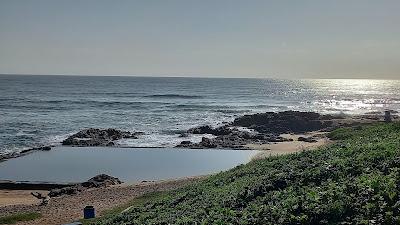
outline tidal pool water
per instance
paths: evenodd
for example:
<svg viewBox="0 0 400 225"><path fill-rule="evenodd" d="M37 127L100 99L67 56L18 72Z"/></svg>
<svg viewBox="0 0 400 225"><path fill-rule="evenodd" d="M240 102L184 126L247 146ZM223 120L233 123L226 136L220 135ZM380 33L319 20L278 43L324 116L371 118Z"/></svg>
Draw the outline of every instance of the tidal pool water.
<svg viewBox="0 0 400 225"><path fill-rule="evenodd" d="M259 151L202 149L201 150L168 148L123 148L101 147L55 147L51 151L45 152L36 152L0 163L0 180L29 181L64 182L77 182L84 181L96 175L103 173L117 177L126 182L139 182L145 180L157 180L209 174L218 172L232 168L240 164L249 162Z"/></svg>

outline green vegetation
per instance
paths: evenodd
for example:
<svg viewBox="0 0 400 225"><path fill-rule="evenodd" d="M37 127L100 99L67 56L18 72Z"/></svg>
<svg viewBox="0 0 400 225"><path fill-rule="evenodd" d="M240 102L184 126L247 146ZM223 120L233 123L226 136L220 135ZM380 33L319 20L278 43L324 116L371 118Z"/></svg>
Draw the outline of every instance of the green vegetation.
<svg viewBox="0 0 400 225"><path fill-rule="evenodd" d="M128 225L135 224L400 224L400 124L396 123L389 124L378 124L354 128L339 129L330 134L331 138L338 140L337 143L311 151L307 151L296 154L268 158L251 162L246 165L242 165L226 172L220 173L198 183L179 190L166 193L156 199L150 198L139 202L133 203L131 208L126 212L111 216L95 223L99 225L114 224Z"/></svg>
<svg viewBox="0 0 400 225"><path fill-rule="evenodd" d="M102 216L91 219L83 219L79 221L84 225L94 224L94 223L103 221L104 220L109 219L121 213L125 210L135 205L140 205L151 201L155 201L159 200L164 197L165 197L166 193L164 192L153 192L149 193L134 199L126 204L121 205L106 211L102 212Z"/></svg>
<svg viewBox="0 0 400 225"><path fill-rule="evenodd" d="M21 221L27 221L34 220L41 217L41 214L36 212L30 212L28 213L22 213L14 214L6 216L0 217L0 224L14 224Z"/></svg>

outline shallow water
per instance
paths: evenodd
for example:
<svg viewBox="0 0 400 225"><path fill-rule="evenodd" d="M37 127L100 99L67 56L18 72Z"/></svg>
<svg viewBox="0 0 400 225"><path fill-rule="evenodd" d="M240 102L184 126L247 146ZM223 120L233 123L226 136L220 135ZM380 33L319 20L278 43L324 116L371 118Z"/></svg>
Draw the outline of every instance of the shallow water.
<svg viewBox="0 0 400 225"><path fill-rule="evenodd" d="M358 80L297 80L181 78L139 77L104 77L82 76L24 76L0 75L0 153L19 151L38 145L58 144L67 135L88 127L105 128L116 128L131 131L141 131L146 133L138 139L123 140L121 145L133 147L172 147L184 140L190 139L194 141L200 140L201 136L193 136L186 138L179 137L179 133L191 127L207 124L215 125L224 121L232 121L235 117L245 114L269 111L300 110L327 113L338 113L355 114L387 109L400 110L400 81Z"/></svg>
<svg viewBox="0 0 400 225"><path fill-rule="evenodd" d="M73 182L84 181L96 175L103 173L117 177L124 181L135 182L146 180L156 180L209 174L232 168L237 165L248 162L259 151L223 150L211 150L203 149L199 150L187 149L161 148L119 148L91 147L87 148L71 147L57 147L47 152L35 152L19 158L13 159L0 163L0 180L35 181L60 182Z"/></svg>

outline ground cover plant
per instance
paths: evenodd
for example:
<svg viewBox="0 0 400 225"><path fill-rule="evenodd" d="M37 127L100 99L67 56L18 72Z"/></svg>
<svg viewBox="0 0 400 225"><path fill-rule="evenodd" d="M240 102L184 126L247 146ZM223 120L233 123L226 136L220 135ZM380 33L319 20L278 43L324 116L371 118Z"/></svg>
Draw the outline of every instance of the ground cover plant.
<svg viewBox="0 0 400 225"><path fill-rule="evenodd" d="M27 221L34 220L41 217L41 214L36 212L30 212L26 213L21 213L4 216L0 217L0 224L14 224L21 221Z"/></svg>
<svg viewBox="0 0 400 225"><path fill-rule="evenodd" d="M120 224L262 224L400 224L400 123L379 124L335 130L329 135L337 143L310 151L258 160L212 176L202 181L179 190L166 193L156 199L150 198L132 206L129 210L96 222L97 225Z"/></svg>

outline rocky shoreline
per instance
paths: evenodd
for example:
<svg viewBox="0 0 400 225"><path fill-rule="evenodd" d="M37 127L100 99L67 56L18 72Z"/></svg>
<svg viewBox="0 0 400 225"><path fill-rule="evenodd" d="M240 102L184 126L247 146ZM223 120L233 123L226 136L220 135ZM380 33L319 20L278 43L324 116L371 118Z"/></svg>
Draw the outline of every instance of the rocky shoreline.
<svg viewBox="0 0 400 225"><path fill-rule="evenodd" d="M140 132L135 132L133 133L128 131L124 131L110 128L108 129L104 129L90 128L80 131L77 133L70 136L62 142L62 145L73 146L83 147L94 146L112 146L116 145L115 141L122 139L137 139L139 135L144 134Z"/></svg>
<svg viewBox="0 0 400 225"><path fill-rule="evenodd" d="M88 128L80 131L74 134L63 140L61 144L65 146L82 147L105 146L116 146L115 141L122 139L137 139L139 135L143 135L143 132L134 132L124 131L116 129L111 128L105 129L92 128ZM38 151L50 151L55 145L51 145L49 146L42 146L30 148L19 152L15 152L7 154L0 155L0 162L10 159L20 157L33 152Z"/></svg>
<svg viewBox="0 0 400 225"><path fill-rule="evenodd" d="M3 161L14 158L20 157L31 153L37 151L49 151L54 147L56 146L52 145L49 145L51 146L45 146L35 147L23 150L19 152L14 152L0 155L0 163Z"/></svg>
<svg viewBox="0 0 400 225"><path fill-rule="evenodd" d="M209 138L203 137L200 142L194 143L188 140L183 141L175 147L184 148L193 148L198 149L209 148L252 149L248 146L256 144L261 145L270 143L285 142L293 141L293 139L282 137L281 134L304 134L310 132L327 132L335 129L341 127L357 126L363 123L370 123L384 120L383 115L375 114L371 114L355 116L331 115L325 115L313 112L287 111L282 112L269 112L246 115L236 118L233 122L214 128L208 125L191 128L185 133L180 136L185 137L194 134L212 134L215 138ZM313 137L299 137L297 141L308 142L317 142ZM395 115L393 119L399 119Z"/></svg>
<svg viewBox="0 0 400 225"><path fill-rule="evenodd" d="M249 150L253 149L248 145L261 145L270 143L289 142L294 140L280 136L283 134L300 134L309 132L320 131L324 132L333 130L339 127L350 126L356 126L363 123L370 123L378 121L384 121L384 115L380 112L372 112L362 115L353 116L339 115L326 115L313 112L289 111L282 112L269 112L246 115L238 117L232 122L226 123L222 126L215 127L208 125L200 126L189 129L180 135L182 139L194 134L208 134L214 137L203 137L200 142L195 143L189 140L184 140L175 147L181 148L203 149L208 148ZM118 146L117 141L123 139L138 139L144 132L131 132L111 128L105 129L89 128L80 131L66 138L61 144L65 146L82 147L105 146ZM0 155L0 162L8 159L15 158L37 151L50 151L54 146L40 146L17 152ZM313 142L316 140L311 137L306 138L300 137L298 141L309 142ZM396 114L391 117L395 120L399 118ZM398 112L391 111L393 114Z"/></svg>

